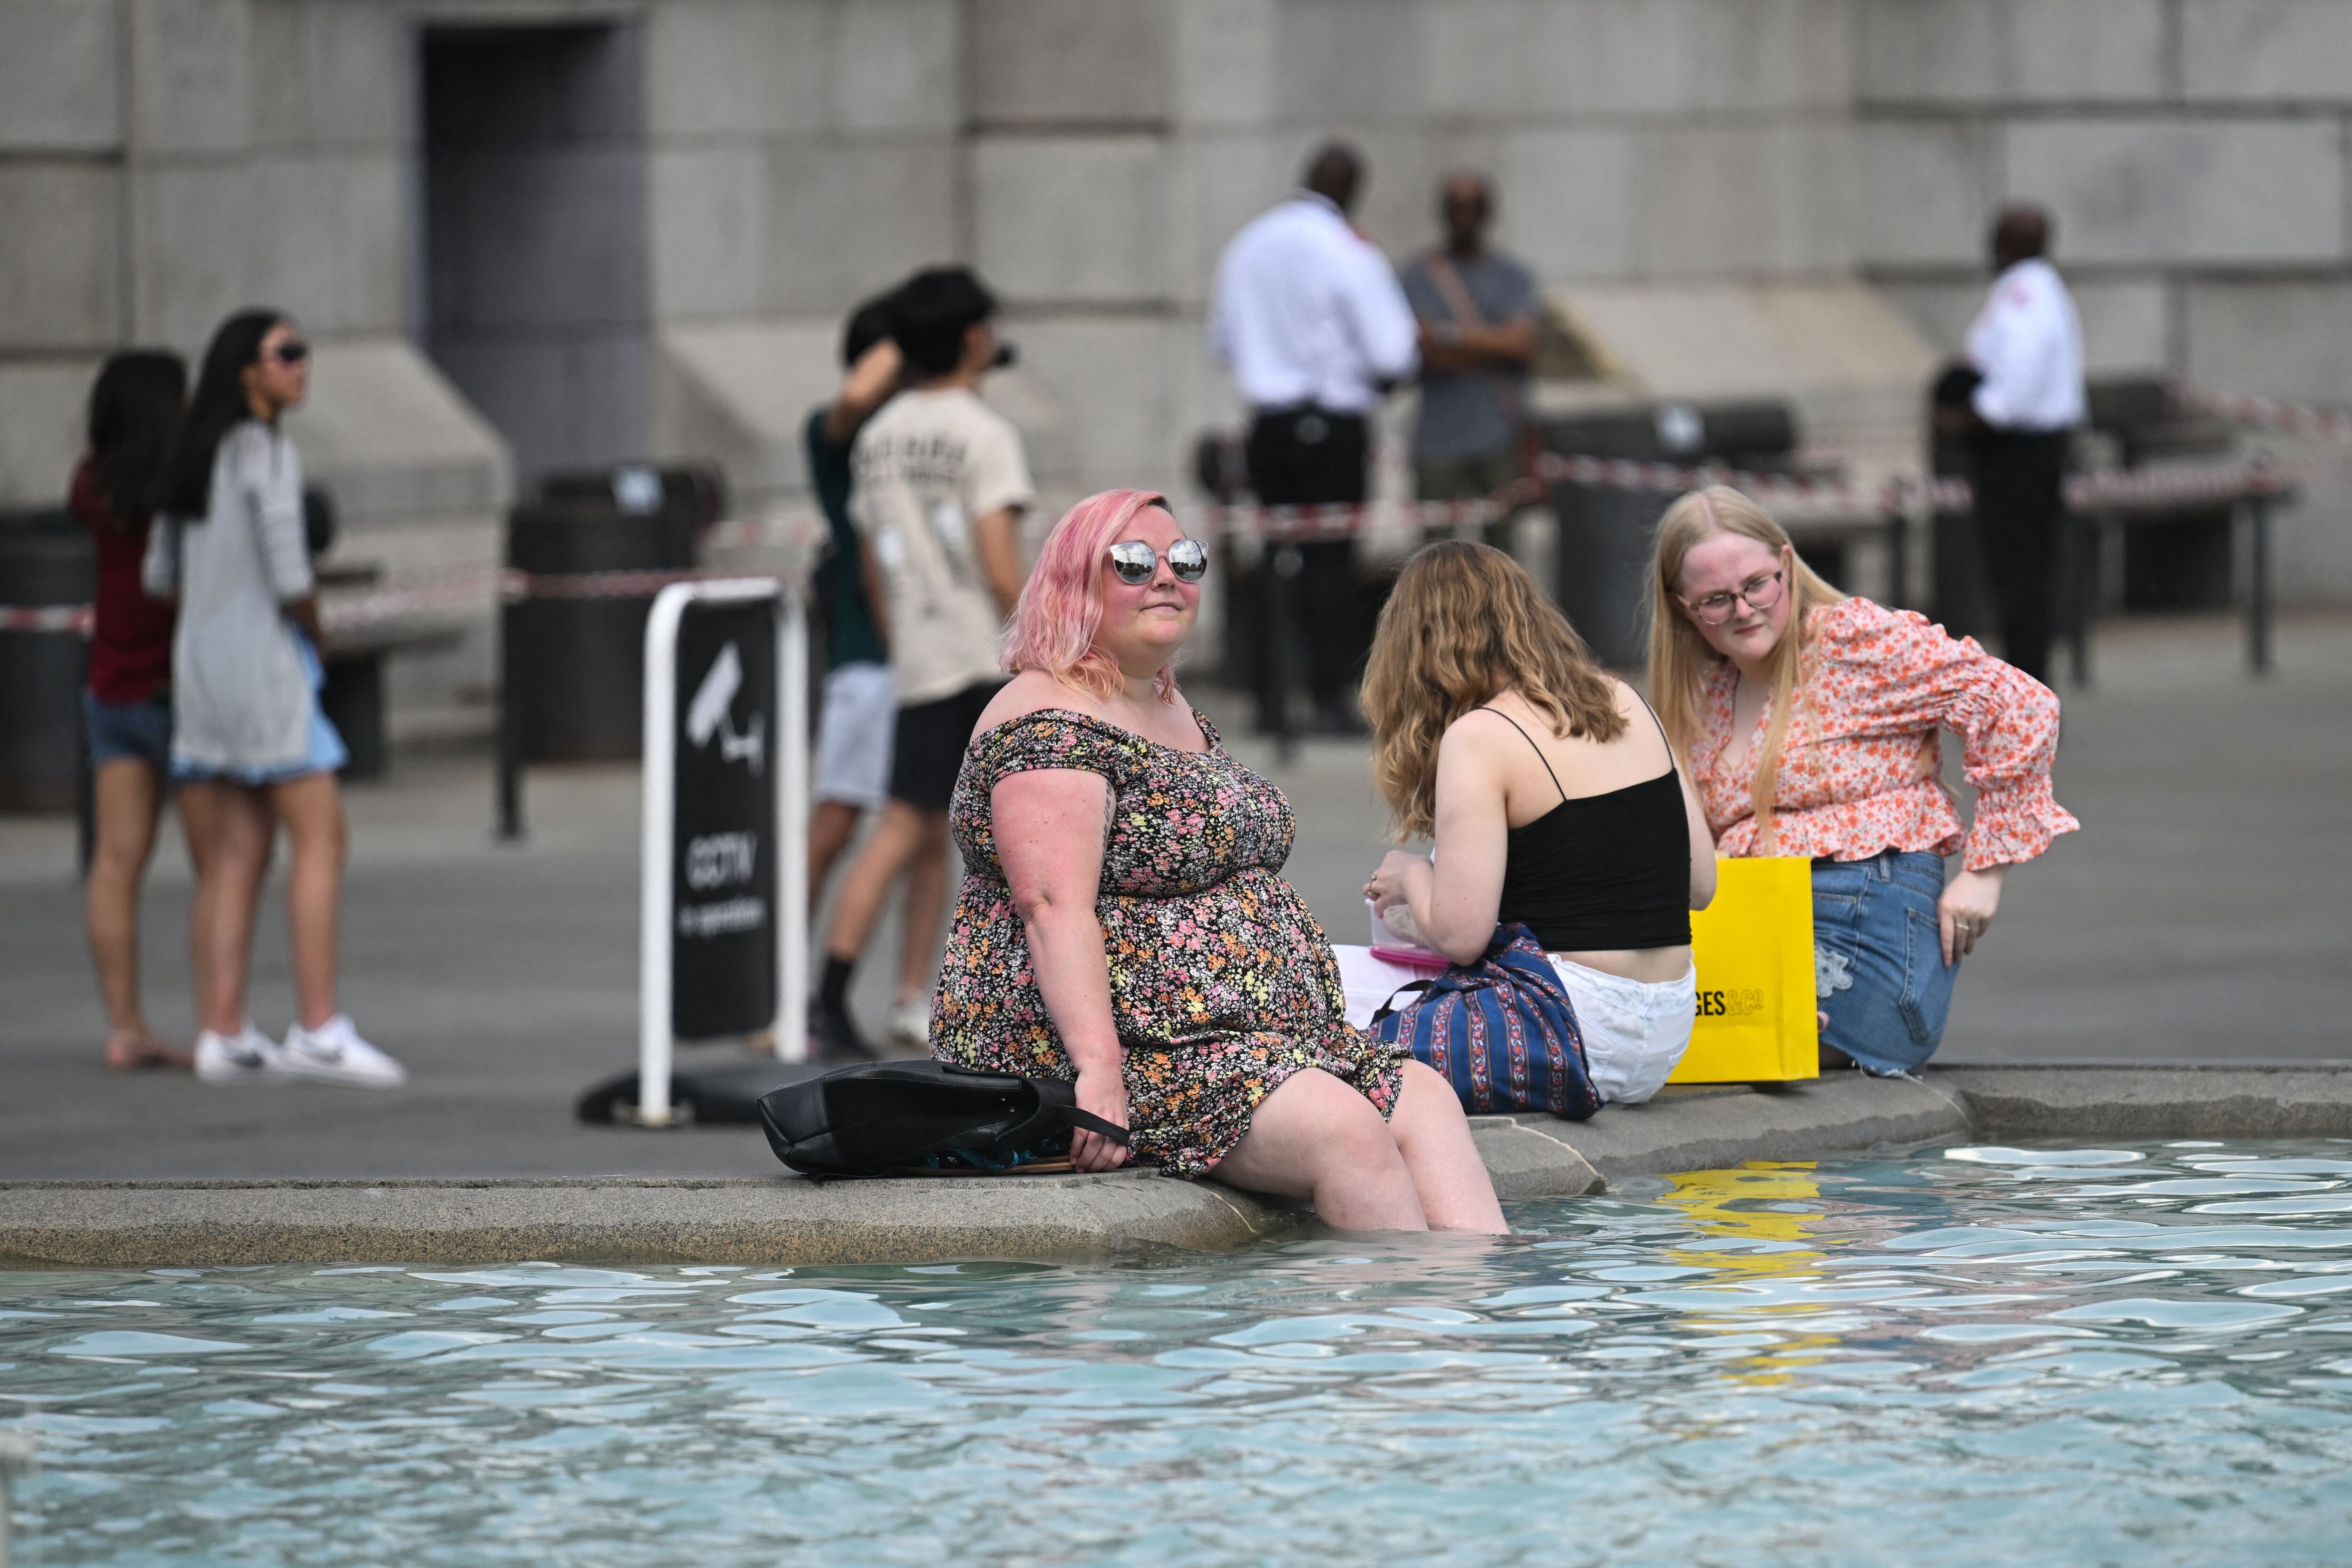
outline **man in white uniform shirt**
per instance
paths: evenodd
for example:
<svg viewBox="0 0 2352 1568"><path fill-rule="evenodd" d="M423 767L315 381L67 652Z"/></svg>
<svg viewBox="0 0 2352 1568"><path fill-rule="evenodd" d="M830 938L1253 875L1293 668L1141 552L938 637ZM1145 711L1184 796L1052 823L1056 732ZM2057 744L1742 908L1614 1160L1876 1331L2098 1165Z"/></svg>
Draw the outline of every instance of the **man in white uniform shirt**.
<svg viewBox="0 0 2352 1568"><path fill-rule="evenodd" d="M1253 412L1246 453L1252 489L1268 506L1360 503L1369 496L1369 416L1391 386L1412 374L1417 361L1415 320L1388 260L1348 222L1363 174L1354 150L1336 142L1320 150L1307 164L1303 189L1242 228L1220 259L1209 320L1213 352L1232 369L1240 395ZM1346 628L1352 586L1353 540L1340 539L1302 544L1298 589L1318 729L1359 731L1362 723L1345 695L1351 673ZM1261 679L1259 726L1277 730L1286 693ZM1276 629L1262 616L1261 673L1275 668L1268 645Z"/></svg>
<svg viewBox="0 0 2352 1568"><path fill-rule="evenodd" d="M1996 281L1967 335L1968 358L1981 377L1970 397L1976 519L2001 625L2003 658L2038 679L2045 679L2053 627L2056 546L2063 513L2062 487L2072 432L2085 414L2082 337L2075 304L2046 257L2052 227L2048 215L2037 206L2011 205L2000 212L1990 237Z"/></svg>

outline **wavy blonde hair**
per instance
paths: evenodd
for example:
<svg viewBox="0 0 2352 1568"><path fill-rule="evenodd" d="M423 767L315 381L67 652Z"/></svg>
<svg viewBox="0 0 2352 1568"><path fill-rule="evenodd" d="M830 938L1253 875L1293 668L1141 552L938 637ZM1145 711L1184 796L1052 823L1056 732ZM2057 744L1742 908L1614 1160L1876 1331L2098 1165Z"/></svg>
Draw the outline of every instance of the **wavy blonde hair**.
<svg viewBox="0 0 2352 1568"><path fill-rule="evenodd" d="M1731 533L1756 540L1781 554L1789 566L1789 627L1767 661L1772 715L1755 761L1749 789L1758 827L1755 854L1771 853L1777 777L1792 712L1801 699L1802 650L1814 636L1808 618L1811 609L1848 596L1811 570L1796 553L1788 534L1759 504L1736 489L1717 485L1684 495L1668 508L1658 525L1651 600L1649 693L1672 745L1686 767L1701 730L1705 680L1724 662L1683 610L1675 587L1689 551L1711 537Z"/></svg>
<svg viewBox="0 0 2352 1568"><path fill-rule="evenodd" d="M1449 541L1425 546L1409 559L1380 616L1362 691L1364 713L1374 730L1373 777L1399 839L1433 832L1433 798L1439 742L1452 722L1511 687L1548 718L1555 736L1581 735L1605 744L1623 733L1626 721L1617 709L1615 688L1561 612L1509 555L1479 542Z"/></svg>

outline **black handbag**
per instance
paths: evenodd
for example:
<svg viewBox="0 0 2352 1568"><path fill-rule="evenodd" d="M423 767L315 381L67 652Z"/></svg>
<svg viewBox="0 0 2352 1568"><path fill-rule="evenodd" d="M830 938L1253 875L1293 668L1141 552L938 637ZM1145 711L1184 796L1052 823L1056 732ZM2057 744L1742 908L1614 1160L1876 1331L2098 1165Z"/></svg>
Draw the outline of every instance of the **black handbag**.
<svg viewBox="0 0 2352 1568"><path fill-rule="evenodd" d="M1126 1146L1128 1131L1076 1106L1074 1082L987 1072L934 1060L912 1059L856 1065L778 1088L758 1101L759 1121L778 1160L796 1172L814 1176L880 1176L906 1171L991 1172L1058 1160L1068 1153L1070 1129L1085 1128Z"/></svg>

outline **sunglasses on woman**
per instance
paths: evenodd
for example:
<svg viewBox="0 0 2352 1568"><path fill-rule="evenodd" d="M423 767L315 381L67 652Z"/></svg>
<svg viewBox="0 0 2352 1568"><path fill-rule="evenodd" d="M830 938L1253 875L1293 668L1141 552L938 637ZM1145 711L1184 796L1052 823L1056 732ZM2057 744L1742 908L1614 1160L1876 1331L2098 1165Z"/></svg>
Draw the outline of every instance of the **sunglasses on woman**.
<svg viewBox="0 0 2352 1568"><path fill-rule="evenodd" d="M1780 599L1785 574L1778 569L1752 576L1734 590L1717 591L1696 600L1684 599L1685 605L1701 621L1711 626L1723 625L1734 616L1738 603L1744 602L1749 609L1759 612L1768 610Z"/></svg>
<svg viewBox="0 0 2352 1568"><path fill-rule="evenodd" d="M1111 567L1122 582L1129 585L1142 585L1152 580L1160 558L1151 546L1140 542L1128 541L1113 544L1108 551ZM1200 541L1183 538L1170 546L1165 559L1171 572L1181 583L1197 583L1203 577L1208 563L1205 545Z"/></svg>
<svg viewBox="0 0 2352 1568"><path fill-rule="evenodd" d="M307 343L299 340L292 340L278 344L270 351L272 356L280 363L290 366L301 363L309 355L310 350Z"/></svg>

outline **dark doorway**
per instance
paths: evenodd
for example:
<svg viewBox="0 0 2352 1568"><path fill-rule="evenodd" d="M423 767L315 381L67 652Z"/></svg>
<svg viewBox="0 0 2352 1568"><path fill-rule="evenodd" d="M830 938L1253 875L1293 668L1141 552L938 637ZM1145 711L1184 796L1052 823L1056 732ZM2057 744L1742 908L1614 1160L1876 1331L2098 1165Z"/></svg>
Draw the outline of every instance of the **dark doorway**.
<svg viewBox="0 0 2352 1568"><path fill-rule="evenodd" d="M520 494L551 469L599 466L643 456L649 433L650 354L640 31L625 25L429 29L422 47L425 341L429 355L511 444Z"/></svg>

